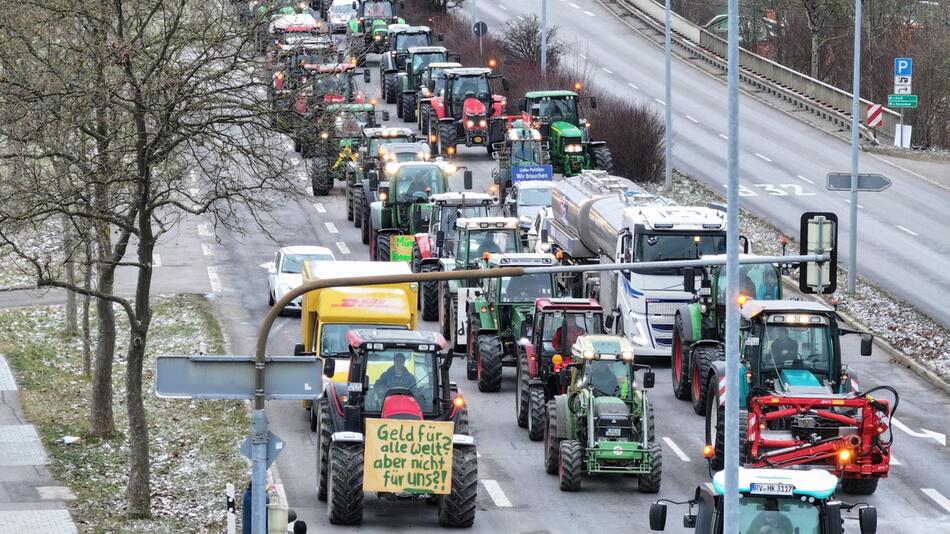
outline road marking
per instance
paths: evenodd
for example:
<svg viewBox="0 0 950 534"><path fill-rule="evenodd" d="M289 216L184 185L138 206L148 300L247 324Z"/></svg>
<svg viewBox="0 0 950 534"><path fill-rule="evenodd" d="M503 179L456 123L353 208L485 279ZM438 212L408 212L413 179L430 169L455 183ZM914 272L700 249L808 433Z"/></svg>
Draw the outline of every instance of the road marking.
<svg viewBox="0 0 950 534"><path fill-rule="evenodd" d="M919 235L915 232L907 228L900 225L896 225L897 228L913 236L917 236Z"/></svg>
<svg viewBox="0 0 950 534"><path fill-rule="evenodd" d="M208 266L207 269L209 281L211 288L212 292L217 293L221 292L222 289L220 279L217 270L215 266Z"/></svg>
<svg viewBox="0 0 950 534"><path fill-rule="evenodd" d="M893 417L891 419L891 424L912 437L932 439L943 446L946 446L946 436L943 434L922 428L920 432L914 431Z"/></svg>
<svg viewBox="0 0 950 534"><path fill-rule="evenodd" d="M329 222L325 222L325 228L326 226L328 232L334 234L338 233L338 230L334 224L335 223Z"/></svg>
<svg viewBox="0 0 950 534"><path fill-rule="evenodd" d="M892 452L890 455L889 464L893 466L903 465L902 464Z"/></svg>
<svg viewBox="0 0 950 534"><path fill-rule="evenodd" d="M947 512L950 512L950 501L935 489L929 488L923 488L920 490L933 500Z"/></svg>
<svg viewBox="0 0 950 534"><path fill-rule="evenodd" d="M850 204L851 202L851 200L846 198L841 199L845 202ZM861 209L865 208L864 207L863 205L859 204L858 203L858 208Z"/></svg>
<svg viewBox="0 0 950 534"><path fill-rule="evenodd" d="M663 437L663 440L676 455L684 462L689 462L690 460L688 456L679 448L671 438L667 437Z"/></svg>
<svg viewBox="0 0 950 534"><path fill-rule="evenodd" d="M685 118L696 124L699 124L699 121L689 115L685 115Z"/></svg>
<svg viewBox="0 0 950 534"><path fill-rule="evenodd" d="M211 233L209 225L207 223L197 224L198 232L199 236L210 237Z"/></svg>
<svg viewBox="0 0 950 534"><path fill-rule="evenodd" d="M722 133L719 133L718 136L725 140L728 140L728 136Z"/></svg>
<svg viewBox="0 0 950 534"><path fill-rule="evenodd" d="M503 10L506 10L507 12L507 8L502 4L498 4L498 7Z"/></svg>
<svg viewBox="0 0 950 534"><path fill-rule="evenodd" d="M569 5L574 8L576 9L580 9L580 6L576 5L578 4L570 3Z"/></svg>
<svg viewBox="0 0 950 534"><path fill-rule="evenodd" d="M585 54L581 53L579 53L579 56L584 59L587 60L588 58Z"/></svg>
<svg viewBox="0 0 950 534"><path fill-rule="evenodd" d="M594 13L585 10L584 13L589 16L592 17L596 16L595 15Z"/></svg>
<svg viewBox="0 0 950 534"><path fill-rule="evenodd" d="M654 98L654 100L660 104L665 106L667 104L664 101L658 98Z"/></svg>
<svg viewBox="0 0 950 534"><path fill-rule="evenodd" d="M756 152L755 155L761 159L767 162L771 163L773 160L760 153Z"/></svg>
<svg viewBox="0 0 950 534"><path fill-rule="evenodd" d="M613 71L612 71L605 67L601 67L602 70L608 74L613 74Z"/></svg>
<svg viewBox="0 0 950 534"><path fill-rule="evenodd" d="M201 246L202 250L204 256L213 256L213 249L212 245L203 243Z"/></svg>
<svg viewBox="0 0 950 534"><path fill-rule="evenodd" d="M352 252L350 250L348 247L345 242L335 242L336 246L340 252L341 254L348 255Z"/></svg>
<svg viewBox="0 0 950 534"><path fill-rule="evenodd" d="M801 175L797 175L797 178L801 179L803 181L812 185L814 185L815 182Z"/></svg>
<svg viewBox="0 0 950 534"><path fill-rule="evenodd" d="M497 481L490 479L484 479L480 481L488 492L493 501L497 507L512 507L511 503L501 488Z"/></svg>
<svg viewBox="0 0 950 534"><path fill-rule="evenodd" d="M161 260L160 254L156 253L153 252L152 263L152 267L159 267L162 265Z"/></svg>
<svg viewBox="0 0 950 534"><path fill-rule="evenodd" d="M327 211L325 207L320 203L314 203L313 205L318 213L326 213Z"/></svg>
<svg viewBox="0 0 950 534"><path fill-rule="evenodd" d="M627 84L631 87L636 90L639 90L639 87L635 84L631 82L627 82Z"/></svg>

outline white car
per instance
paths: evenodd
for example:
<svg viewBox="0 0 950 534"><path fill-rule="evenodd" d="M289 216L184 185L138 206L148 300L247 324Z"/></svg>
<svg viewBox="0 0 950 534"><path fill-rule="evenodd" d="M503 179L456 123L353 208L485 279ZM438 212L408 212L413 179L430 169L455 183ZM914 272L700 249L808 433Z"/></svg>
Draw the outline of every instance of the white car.
<svg viewBox="0 0 950 534"><path fill-rule="evenodd" d="M551 207L552 197L552 192L554 185L553 181L531 181L515 182L508 190L504 203L505 216L518 218L522 230L528 230L542 209Z"/></svg>
<svg viewBox="0 0 950 534"><path fill-rule="evenodd" d="M313 246L289 246L279 249L273 262L264 263L263 267L267 269L267 276L269 296L268 300L270 307L288 292L302 284L302 273L304 262L309 261L334 261L335 258L331 250L325 247ZM298 297L285 307L285 310L300 310L302 298Z"/></svg>
<svg viewBox="0 0 950 534"><path fill-rule="evenodd" d="M351 0L334 0L332 4L327 11L328 19L333 33L345 33L350 20L356 17L357 12L355 7L357 4Z"/></svg>

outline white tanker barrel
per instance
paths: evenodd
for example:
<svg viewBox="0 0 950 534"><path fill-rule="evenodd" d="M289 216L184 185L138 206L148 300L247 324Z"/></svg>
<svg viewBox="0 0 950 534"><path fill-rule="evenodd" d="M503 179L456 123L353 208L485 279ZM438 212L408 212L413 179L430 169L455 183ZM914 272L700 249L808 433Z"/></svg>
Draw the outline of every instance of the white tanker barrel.
<svg viewBox="0 0 950 534"><path fill-rule="evenodd" d="M630 197L624 197L628 193L640 194L642 190L630 180L609 175L603 171L585 171L580 175L557 181L552 194L553 219L550 234L554 241L571 256L577 258L594 258L601 255L615 256L618 232L623 228L623 210L635 204Z"/></svg>

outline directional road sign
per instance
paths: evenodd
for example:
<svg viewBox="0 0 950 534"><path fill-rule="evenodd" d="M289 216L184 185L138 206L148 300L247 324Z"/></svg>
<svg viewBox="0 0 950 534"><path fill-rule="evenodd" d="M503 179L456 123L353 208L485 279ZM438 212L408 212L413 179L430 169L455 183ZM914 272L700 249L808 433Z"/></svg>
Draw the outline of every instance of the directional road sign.
<svg viewBox="0 0 950 534"><path fill-rule="evenodd" d="M905 57L903 58L895 58L894 63L894 72L895 76L912 76L912 72L913 62L912 58Z"/></svg>
<svg viewBox="0 0 950 534"><path fill-rule="evenodd" d="M888 188L892 185L892 181L888 178L879 174L872 174L862 173L858 175L857 190L865 192L877 192L882 191ZM851 173L827 173L827 189L831 191L850 191L851 187Z"/></svg>
<svg viewBox="0 0 950 534"><path fill-rule="evenodd" d="M266 467L269 468L283 449L285 444L282 439L268 430L267 452L266 461ZM252 448L252 437L247 437L242 443L240 447L240 453L249 459L253 459L251 454Z"/></svg>
<svg viewBox="0 0 950 534"><path fill-rule="evenodd" d="M189 398L211 400L254 400L255 386L255 356L159 355L156 362L156 395L161 398ZM266 358L266 379L265 390L267 399L284 400L313 400L322 393L322 360L314 356L271 356Z"/></svg>
<svg viewBox="0 0 950 534"><path fill-rule="evenodd" d="M918 96L909 94L896 94L892 95L888 95L888 107L893 108L916 108L918 103Z"/></svg>

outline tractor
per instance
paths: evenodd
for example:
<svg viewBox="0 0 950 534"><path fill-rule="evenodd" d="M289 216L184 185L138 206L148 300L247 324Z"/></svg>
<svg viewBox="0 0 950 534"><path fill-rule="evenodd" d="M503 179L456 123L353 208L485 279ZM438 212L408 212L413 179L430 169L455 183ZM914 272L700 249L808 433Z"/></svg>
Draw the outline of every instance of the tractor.
<svg viewBox="0 0 950 534"><path fill-rule="evenodd" d="M638 476L638 491L655 494L660 489L662 468L662 449L656 440L653 408L644 390L654 387L655 376L649 366L635 363L632 344L624 337L608 335L586 335L579 337L571 349L570 378L566 393L556 395L547 405L547 420L544 437L544 469L549 474L558 474L561 491L578 491L584 474L616 474ZM637 387L635 373L644 369L642 389Z"/></svg>
<svg viewBox="0 0 950 534"><path fill-rule="evenodd" d="M572 360L569 350L580 335L595 335L603 333L604 312L600 304L594 299L557 298L536 299L532 325L529 335L518 342L522 348L519 354L516 375L515 409L517 422L520 427L528 429L529 438L533 441L543 440L547 404L554 396L565 393L569 380L568 367Z"/></svg>
<svg viewBox="0 0 950 534"><path fill-rule="evenodd" d="M445 85L445 78L444 74L446 70L458 68L462 67L461 63L455 62L432 62L421 73L419 87L416 96L416 126L421 131L425 128L429 120L428 116L431 110L431 101L434 96L444 89Z"/></svg>
<svg viewBox="0 0 950 534"><path fill-rule="evenodd" d="M705 382L698 377L707 376L709 363L715 360L724 349L725 314L726 306L726 273L725 264L697 269L687 268L684 274L684 290L695 295L691 302L680 305L674 316L671 366L673 392L677 399L690 399L695 412L699 415L705 414L708 393ZM781 266L770 264L741 264L740 269L740 295L742 299L775 300L783 298ZM697 289L695 282L698 274L701 283ZM718 257L706 255L707 259Z"/></svg>
<svg viewBox="0 0 950 534"><path fill-rule="evenodd" d="M456 220L474 217L487 217L494 200L490 195L482 193L462 192L449 192L430 196L431 214L428 231L424 233L417 233L412 251L411 269L415 272L431 272L438 271L440 267L440 260L453 249L457 236ZM422 282L420 290L420 300L421 314L424 320L431 321L438 320L439 306L438 282Z"/></svg>
<svg viewBox="0 0 950 534"><path fill-rule="evenodd" d="M520 238L517 219L494 217L474 217L472 218L458 218L455 222L455 233L457 237L453 248L444 242L442 247L443 253L439 261L441 271L482 269L484 253L522 253L522 242ZM450 343L452 352L458 354L466 354L468 350L468 324L465 304L471 293L478 290L464 281L451 280L439 282L439 321L442 327L442 333Z"/></svg>
<svg viewBox="0 0 950 534"><path fill-rule="evenodd" d="M739 533L790 533L839 534L845 531L842 510L850 511L858 507L859 534L876 534L877 514L875 507L865 504L845 504L834 497L838 479L824 470L748 469L740 467L738 475L739 501L738 511ZM683 516L683 528L695 529L695 534L724 534L723 519L724 514L725 472L717 472L710 483L696 488L694 498L685 502L679 502L662 499L652 503L649 514L650 531L665 531L668 504L687 504L690 510Z"/></svg>
<svg viewBox="0 0 950 534"><path fill-rule="evenodd" d="M474 521L477 489L477 456L474 438L468 436L468 417L464 399L448 376L452 358L441 353L447 347L444 338L437 333L414 331L355 329L347 334L350 357L347 382L327 382L318 403L316 471L318 499L327 501L330 523L352 525L361 523L363 512L364 437L368 419L450 421L455 424L452 448L451 491L448 495L420 494L412 491L379 495L388 499L424 499L437 504L440 527L470 527ZM333 377L334 359L325 359L323 373L329 377Z"/></svg>
<svg viewBox="0 0 950 534"><path fill-rule="evenodd" d="M325 113L314 118L319 122L308 125L295 142L301 153L302 157L310 159L309 171L314 195L326 195L332 187L334 180L345 180L345 162L354 160L356 154L355 147L364 128L378 128L377 114L381 114L383 122L389 120L388 111L376 112L373 104L365 104L333 104L327 107Z"/></svg>
<svg viewBox="0 0 950 534"><path fill-rule="evenodd" d="M419 161L429 161L431 158L424 142L418 141L414 142L402 142L381 144L376 156L380 166L385 167L385 165L393 162L397 163ZM363 229L365 243L369 245L370 215L369 205L379 200L379 191L370 189L368 179L364 178L360 186L362 191L366 193L361 203L354 206L354 218L355 226Z"/></svg>
<svg viewBox="0 0 950 534"><path fill-rule="evenodd" d="M351 51L351 62L357 65L365 64L367 53L382 53L386 48L389 26L391 24L405 25L405 20L399 16L399 12L403 5L403 1L397 2L389 0L366 0L358 2L356 17L349 21L348 30L348 38Z"/></svg>
<svg viewBox="0 0 950 534"><path fill-rule="evenodd" d="M381 91L386 102L392 104L396 103L398 88L396 77L397 73L403 70L410 47L425 47L434 45L432 30L427 26L390 25L387 50L380 55L380 74L379 79L381 86ZM436 34L436 41L442 41L444 37L442 34Z"/></svg>
<svg viewBox="0 0 950 534"><path fill-rule="evenodd" d="M387 162L382 177L377 169L368 172L368 189L377 192L377 200L371 203L369 212L370 232L370 258L378 261L412 261L412 249L415 244L415 234L427 232L432 209L430 195L448 192L449 179L457 170L455 166L439 158L435 161ZM466 189L471 189L472 173L466 169L464 179Z"/></svg>
<svg viewBox="0 0 950 534"><path fill-rule="evenodd" d="M605 141L591 141L588 130L590 125L586 119L579 118L578 101L582 98L574 91L535 91L526 93L521 102L521 111L539 119L541 123L540 128L544 140L549 143L550 157L555 172L568 176L578 175L583 169L599 169L611 172L613 167L611 153ZM590 108L596 108L596 98L590 97Z"/></svg>
<svg viewBox="0 0 950 534"><path fill-rule="evenodd" d="M539 124L526 114L505 117L507 124L502 141L493 141L493 156L498 162L498 167L492 171L492 178L499 191L499 198L505 198L509 189L512 185L512 168L521 165L543 165L548 164L550 157L547 142L542 139L541 132L536 128Z"/></svg>
<svg viewBox="0 0 950 534"><path fill-rule="evenodd" d="M454 155L457 144L461 143L467 146L485 146L489 153L493 151L489 136L489 122L503 115L506 102L505 97L492 93L491 80L495 78L501 78L504 90L509 90L508 80L499 75L493 75L490 68L457 68L444 71L445 89L431 98L427 124L425 131L435 153Z"/></svg>
<svg viewBox="0 0 950 534"><path fill-rule="evenodd" d="M897 406L898 394L890 385L861 390L857 377L842 361L840 336L852 334L861 335L861 356L871 355L872 339L870 335L842 327L834 310L821 303L784 300L762 301L751 300L741 306L739 384L740 462L750 467L823 468L840 477L843 491L854 494L872 494L876 489L879 479L888 475L891 443L890 419L893 414L888 400L870 396L877 391L889 391ZM724 352L720 350L703 378L708 392L705 423L706 455L713 470L722 469L724 462L724 404L726 385Z"/></svg>
<svg viewBox="0 0 950 534"><path fill-rule="evenodd" d="M422 77L430 64L445 64L449 62L456 62L460 59L458 53L451 53L441 46L431 46L427 47L411 47L408 51L408 55L404 67L397 75L396 109L397 115L406 122L415 122L417 118L417 97L422 81Z"/></svg>
<svg viewBox="0 0 950 534"><path fill-rule="evenodd" d="M536 300L555 297L554 274L542 273L521 276L484 279L480 287L468 297L466 304L468 342L466 357L466 373L469 380L477 380L479 390L483 392L495 392L501 389L502 371L503 366L517 367L519 358L519 340L529 338ZM488 269L519 266L526 267L553 266L556 261L552 254L520 253L486 253L485 265Z"/></svg>
<svg viewBox="0 0 950 534"><path fill-rule="evenodd" d="M275 126L295 140L298 148L302 136L307 129L312 128L312 124L321 118L329 105L349 103L366 103L367 99L364 93L358 89L353 78L360 73L352 65L332 63L318 65L304 64L305 75L298 78L295 86L288 90L282 90L276 93L281 96L274 99L273 105L277 113L275 117ZM362 73L364 81L369 80L369 71L365 69Z"/></svg>

